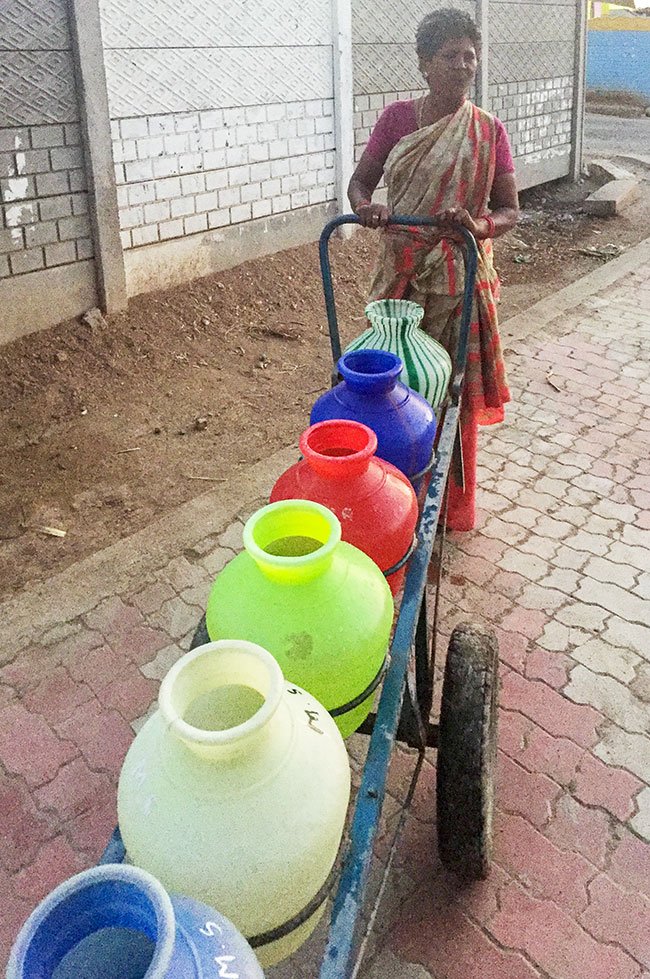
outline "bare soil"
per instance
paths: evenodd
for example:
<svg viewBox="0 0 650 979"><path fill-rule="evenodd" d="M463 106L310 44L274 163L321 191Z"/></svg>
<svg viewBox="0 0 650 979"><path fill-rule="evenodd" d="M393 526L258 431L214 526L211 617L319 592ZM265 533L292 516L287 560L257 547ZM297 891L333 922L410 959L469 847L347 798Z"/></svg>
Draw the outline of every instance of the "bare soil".
<svg viewBox="0 0 650 979"><path fill-rule="evenodd" d="M329 383L331 359L315 243L242 265L181 287L133 298L126 313L110 317L97 329L73 320L0 348L0 595L41 580L144 526L150 521L238 472L244 480L246 466L292 443L308 423L310 406ZM612 256L582 255L577 249L613 244L623 249L646 237L650 206L646 195L623 216L606 220L585 216L580 204L596 183L587 180L577 185L557 183L522 194L522 224L496 244L496 259L503 283L502 321L593 269ZM375 233L365 232L332 244L342 338L345 343L364 328L363 310L376 246ZM65 536L54 536L44 528L65 531Z"/></svg>

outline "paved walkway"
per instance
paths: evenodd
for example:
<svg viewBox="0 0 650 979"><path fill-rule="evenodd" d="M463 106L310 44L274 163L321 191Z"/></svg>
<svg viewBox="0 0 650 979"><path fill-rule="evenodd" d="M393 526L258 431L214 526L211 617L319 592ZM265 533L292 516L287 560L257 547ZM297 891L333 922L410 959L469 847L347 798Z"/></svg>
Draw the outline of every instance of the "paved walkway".
<svg viewBox="0 0 650 979"><path fill-rule="evenodd" d="M373 938L366 977L375 979L650 979L650 602L650 240L504 326L514 401L505 426L482 434L479 530L452 538L443 593L443 635L468 614L494 624L500 639L502 673L495 866L488 881L462 890L442 871L435 851L434 754L426 764ZM263 502L275 476L295 457L287 450L252 468L246 485L228 485L0 607L4 638L0 655L1 887L0 943L4 954L29 910L59 881L96 860L115 822L115 784L125 750L156 696L158 682L189 641L214 575L241 545L242 518ZM383 838L377 849L376 870L380 869L412 756L403 750L394 758ZM314 979L320 934L292 962L272 971L274 978ZM353 768L362 762L362 738L350 740Z"/></svg>

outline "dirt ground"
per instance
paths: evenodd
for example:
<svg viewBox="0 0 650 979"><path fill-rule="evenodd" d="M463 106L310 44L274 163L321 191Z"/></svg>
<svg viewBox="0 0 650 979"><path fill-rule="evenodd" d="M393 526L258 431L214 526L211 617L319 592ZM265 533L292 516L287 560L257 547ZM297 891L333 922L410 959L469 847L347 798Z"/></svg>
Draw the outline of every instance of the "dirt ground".
<svg viewBox="0 0 650 979"><path fill-rule="evenodd" d="M0 348L0 594L7 594L51 574L133 532L177 505L218 485L226 477L278 449L297 442L315 398L328 386L331 362L315 243L285 252L171 290L134 298L126 313L110 317L105 325L93 329L74 320ZM604 220L584 215L580 203L597 184L591 179L575 185L560 182L522 194L522 224L496 244L496 261L503 282L502 321L607 261L616 252L647 237L650 202L646 194L622 216ZM364 328L363 310L376 244L375 232L364 232L332 246L342 337L345 343ZM581 254L580 248L602 249L604 254ZM43 528L65 531L65 536L54 536Z"/></svg>

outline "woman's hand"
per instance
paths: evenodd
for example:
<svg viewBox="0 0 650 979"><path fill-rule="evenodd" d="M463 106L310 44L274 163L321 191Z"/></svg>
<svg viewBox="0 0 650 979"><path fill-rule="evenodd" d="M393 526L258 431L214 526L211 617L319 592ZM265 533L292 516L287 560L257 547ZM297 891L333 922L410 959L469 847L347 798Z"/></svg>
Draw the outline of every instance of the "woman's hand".
<svg viewBox="0 0 650 979"><path fill-rule="evenodd" d="M475 220L465 208L459 207L453 207L443 211L436 215L440 230L447 232L444 236L456 241L463 241L462 236L457 233L452 234L459 225L464 227L471 232L473 236L479 240L485 238L489 229L486 221L482 219Z"/></svg>
<svg viewBox="0 0 650 979"><path fill-rule="evenodd" d="M363 227L374 228L386 227L390 214L389 209L384 205L368 202L362 202L355 210L356 215L358 216Z"/></svg>

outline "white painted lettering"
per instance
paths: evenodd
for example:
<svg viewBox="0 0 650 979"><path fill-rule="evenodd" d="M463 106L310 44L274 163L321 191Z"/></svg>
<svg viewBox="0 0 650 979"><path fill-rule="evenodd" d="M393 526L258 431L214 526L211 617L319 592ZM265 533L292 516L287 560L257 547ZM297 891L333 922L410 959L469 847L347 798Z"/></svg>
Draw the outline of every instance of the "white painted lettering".
<svg viewBox="0 0 650 979"><path fill-rule="evenodd" d="M216 956L214 960L219 967L219 975L220 979L239 979L239 973L229 971L228 964L235 961L235 957L230 955Z"/></svg>

